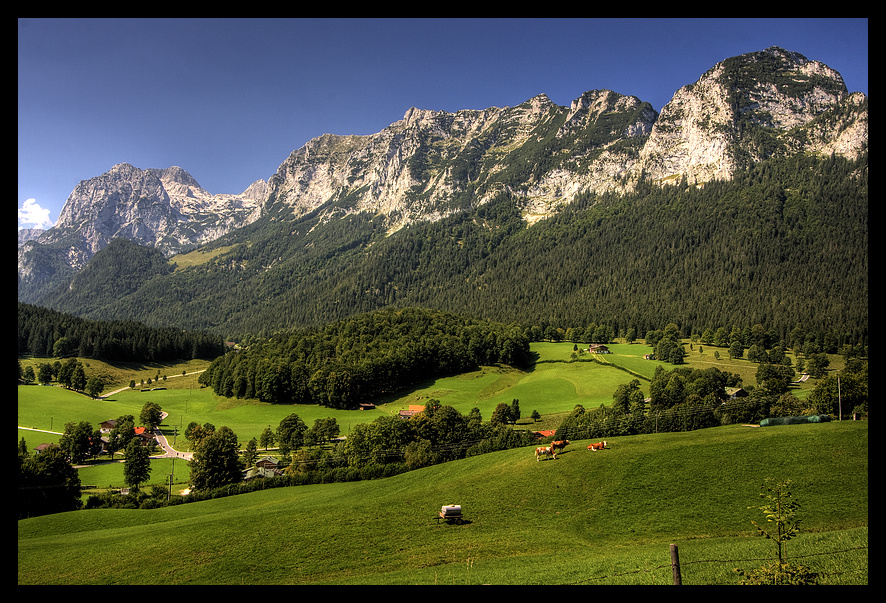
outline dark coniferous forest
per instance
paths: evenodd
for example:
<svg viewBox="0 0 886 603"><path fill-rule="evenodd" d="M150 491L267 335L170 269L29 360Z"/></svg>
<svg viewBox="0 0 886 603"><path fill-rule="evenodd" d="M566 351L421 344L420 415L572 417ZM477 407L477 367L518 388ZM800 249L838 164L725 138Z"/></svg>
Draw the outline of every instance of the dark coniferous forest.
<svg viewBox="0 0 886 603"><path fill-rule="evenodd" d="M200 332L189 332L171 328L152 328L133 321L105 321L84 319L42 307L18 303L18 332L17 343L19 356L56 357L84 357L113 362L158 362L197 358L212 359L224 353L224 343L219 336Z"/></svg>

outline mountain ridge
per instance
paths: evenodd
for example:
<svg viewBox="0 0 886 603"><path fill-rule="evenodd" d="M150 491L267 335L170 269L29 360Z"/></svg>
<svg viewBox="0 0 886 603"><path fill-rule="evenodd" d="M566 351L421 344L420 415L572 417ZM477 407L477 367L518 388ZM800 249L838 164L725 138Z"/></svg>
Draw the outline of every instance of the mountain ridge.
<svg viewBox="0 0 886 603"><path fill-rule="evenodd" d="M587 196L630 193L647 184L701 187L714 180L726 181L760 161L806 153L857 159L867 153L867 97L849 92L836 70L776 47L721 61L693 83L679 88L659 115L648 102L608 90L589 90L563 108L542 93L516 106L451 112L409 108L401 119L374 135L321 135L291 153L270 178L245 191L231 215L222 215L235 196L210 196L181 168L143 170L120 164L101 177L80 183L87 189L68 199L73 208L52 239L46 235L19 248L19 299L31 303L63 299L63 288L109 236L95 228L102 214L119 221L118 234L161 249L168 257L203 235L203 243L249 239L252 225L292 223L293 227L280 227L282 239L266 245L280 248L261 269L272 275L289 245L314 245L304 241L325 231L345 242L326 255L370 252L377 231L388 236L418 224L431 224L468 212L502 215L502 198L523 227L539 223ZM112 172L132 174L113 191L104 183ZM147 231L146 216L156 232L173 233L164 239L133 236ZM120 191L129 191L129 202L118 211ZM93 220L74 220L74 207ZM131 192L155 191L154 197ZM126 209L131 220L120 220Z"/></svg>

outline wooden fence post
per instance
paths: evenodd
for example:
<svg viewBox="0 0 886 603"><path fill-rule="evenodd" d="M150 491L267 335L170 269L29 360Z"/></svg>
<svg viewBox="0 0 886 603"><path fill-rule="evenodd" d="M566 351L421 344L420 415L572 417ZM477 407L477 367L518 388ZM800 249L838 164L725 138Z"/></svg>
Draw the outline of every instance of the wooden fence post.
<svg viewBox="0 0 886 603"><path fill-rule="evenodd" d="M678 548L676 544L670 544L670 554L672 566L673 580L673 585L682 585L678 552Z"/></svg>

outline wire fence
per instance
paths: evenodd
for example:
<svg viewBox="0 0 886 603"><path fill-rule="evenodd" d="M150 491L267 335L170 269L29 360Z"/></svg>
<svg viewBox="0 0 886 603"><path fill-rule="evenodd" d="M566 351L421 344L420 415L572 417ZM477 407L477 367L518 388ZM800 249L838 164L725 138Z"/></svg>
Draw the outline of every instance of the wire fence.
<svg viewBox="0 0 886 603"><path fill-rule="evenodd" d="M641 568L633 570L589 578L570 583L572 585L586 584L610 579L645 573L651 573L664 570L674 571L674 561L664 564L647 568ZM760 557L737 559L707 559L678 562L677 573L682 574L684 567L699 564L720 564L733 566L751 563L773 561L773 557ZM839 550L801 555L791 555L791 560L834 555L862 549L868 549L868 545L862 545ZM857 571L825 572L818 572L818 577L828 577L858 572Z"/></svg>

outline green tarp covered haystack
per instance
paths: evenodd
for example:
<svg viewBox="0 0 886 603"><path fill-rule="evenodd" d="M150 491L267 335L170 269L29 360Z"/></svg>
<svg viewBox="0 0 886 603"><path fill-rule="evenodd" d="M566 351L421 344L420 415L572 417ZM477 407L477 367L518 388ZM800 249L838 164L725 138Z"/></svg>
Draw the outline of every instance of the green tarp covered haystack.
<svg viewBox="0 0 886 603"><path fill-rule="evenodd" d="M795 416L772 418L766 418L760 422L760 426L787 425L813 423L828 422L831 420L829 415L812 415L810 416Z"/></svg>

